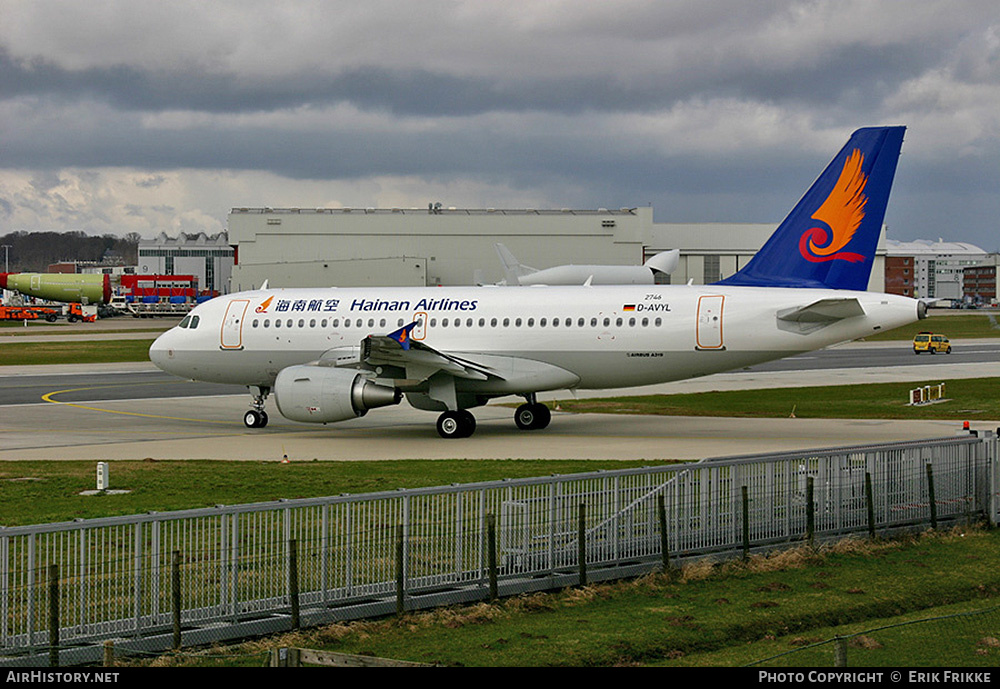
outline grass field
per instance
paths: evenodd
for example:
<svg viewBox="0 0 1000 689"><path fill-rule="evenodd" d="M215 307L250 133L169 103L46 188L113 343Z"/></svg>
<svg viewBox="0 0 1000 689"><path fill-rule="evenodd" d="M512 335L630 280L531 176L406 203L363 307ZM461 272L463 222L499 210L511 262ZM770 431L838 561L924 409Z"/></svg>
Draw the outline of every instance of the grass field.
<svg viewBox="0 0 1000 689"><path fill-rule="evenodd" d="M856 418L913 419L1000 420L1000 378L926 381L929 385L945 382L945 401L925 406L908 406L908 390L919 386L914 383L903 383L745 390L699 393L571 400L562 400L558 403L564 411L583 413L587 412L667 415L788 418L793 412L797 418Z"/></svg>
<svg viewBox="0 0 1000 689"><path fill-rule="evenodd" d="M1000 533L966 529L889 541L848 541L816 551L799 547L773 556L713 565L705 561L690 564L674 576L652 575L636 580L518 597L496 605L481 604L408 614L402 618L334 625L211 651L201 657L183 656L160 664L261 664L269 648L292 646L453 666L725 666L744 665L792 652L763 666L832 667L833 645L821 643L839 635L851 635L847 654L850 667L995 666L1000 660L1000 570ZM932 623L897 625L942 616L950 616ZM223 662L207 657L225 654Z"/></svg>
<svg viewBox="0 0 1000 689"><path fill-rule="evenodd" d="M36 524L90 518L276 500L326 496L495 480L646 466L670 463L651 461L465 460L435 460L267 463L211 461L110 461L111 488L131 490L125 495L81 496L80 491L96 488L96 462L77 461L0 462L0 526Z"/></svg>
<svg viewBox="0 0 1000 689"><path fill-rule="evenodd" d="M115 340L84 342L75 341L59 342L9 342L0 344L0 365L31 365L72 363L81 364L144 361L149 361L148 350L155 338L136 340Z"/></svg>
<svg viewBox="0 0 1000 689"><path fill-rule="evenodd" d="M961 315L937 315L902 327L864 338L867 341L883 341L912 340L917 333L923 331L929 331L946 335L949 339L986 338L1000 338L1000 326L995 315L988 313L972 314L960 311Z"/></svg>

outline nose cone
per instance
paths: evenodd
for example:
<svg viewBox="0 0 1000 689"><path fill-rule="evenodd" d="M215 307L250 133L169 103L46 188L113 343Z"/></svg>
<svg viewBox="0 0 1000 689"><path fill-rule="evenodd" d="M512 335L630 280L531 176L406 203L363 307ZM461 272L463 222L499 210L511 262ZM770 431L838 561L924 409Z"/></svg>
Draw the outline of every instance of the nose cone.
<svg viewBox="0 0 1000 689"><path fill-rule="evenodd" d="M175 353L170 341L174 339L172 331L167 331L158 337L151 345L149 351L149 355L150 361L159 368L164 371L171 372L171 365L173 362Z"/></svg>

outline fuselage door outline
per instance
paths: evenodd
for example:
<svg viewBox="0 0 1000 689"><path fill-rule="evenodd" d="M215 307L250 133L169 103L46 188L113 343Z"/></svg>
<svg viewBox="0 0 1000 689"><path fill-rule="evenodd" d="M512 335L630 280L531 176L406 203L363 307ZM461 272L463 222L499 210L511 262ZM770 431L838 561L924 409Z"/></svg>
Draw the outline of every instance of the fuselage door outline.
<svg viewBox="0 0 1000 689"><path fill-rule="evenodd" d="M243 350L242 335L242 329L245 315L250 303L250 299L234 299L229 302L221 327L220 338L220 350Z"/></svg>
<svg viewBox="0 0 1000 689"><path fill-rule="evenodd" d="M725 297L721 295L705 295L699 297L696 330L696 350L713 350L718 351L725 350L723 335L723 314Z"/></svg>

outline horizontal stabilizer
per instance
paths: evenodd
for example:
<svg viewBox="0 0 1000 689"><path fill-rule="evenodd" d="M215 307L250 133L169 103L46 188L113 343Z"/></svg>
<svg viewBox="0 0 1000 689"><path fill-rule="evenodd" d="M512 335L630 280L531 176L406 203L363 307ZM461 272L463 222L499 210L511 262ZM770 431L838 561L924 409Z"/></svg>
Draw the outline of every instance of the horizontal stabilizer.
<svg viewBox="0 0 1000 689"><path fill-rule="evenodd" d="M828 323L865 314L864 310L857 298L829 298L816 301L806 306L783 310L778 312L777 316L779 320L801 323Z"/></svg>
<svg viewBox="0 0 1000 689"><path fill-rule="evenodd" d="M781 310L777 312L778 325L780 329L801 334L807 334L841 320L857 316L865 316L865 310L856 298L829 298L819 300L805 306Z"/></svg>

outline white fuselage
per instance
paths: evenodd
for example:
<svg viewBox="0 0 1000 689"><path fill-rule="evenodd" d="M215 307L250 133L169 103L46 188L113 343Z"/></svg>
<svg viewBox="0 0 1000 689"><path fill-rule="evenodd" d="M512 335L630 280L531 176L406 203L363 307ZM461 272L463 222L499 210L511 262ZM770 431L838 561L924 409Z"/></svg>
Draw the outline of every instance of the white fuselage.
<svg viewBox="0 0 1000 689"><path fill-rule="evenodd" d="M281 369L318 360L333 350L348 352L370 335L385 335L406 324L419 321L411 336L437 351L465 358L541 362L565 371L566 375L504 380L456 380L456 388L490 397L567 388L594 389L639 386L706 375L818 349L910 323L918 319L918 301L888 294L835 290L707 286L624 286L274 289L243 292L216 298L192 310L198 327L175 327L158 338L150 350L150 358L159 368L184 378L270 388ZM803 326L779 319L779 314L825 299L856 299L864 314ZM404 391L422 389L424 381L397 378L394 384Z"/></svg>

